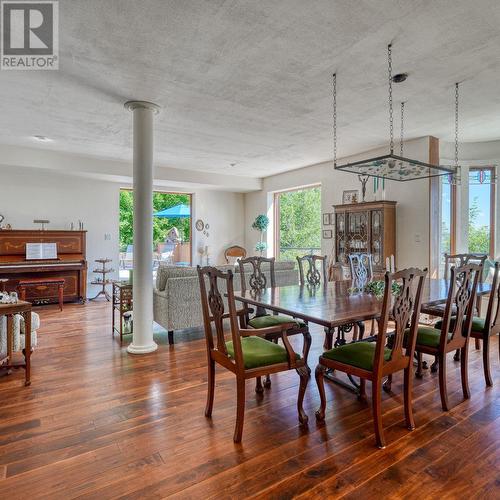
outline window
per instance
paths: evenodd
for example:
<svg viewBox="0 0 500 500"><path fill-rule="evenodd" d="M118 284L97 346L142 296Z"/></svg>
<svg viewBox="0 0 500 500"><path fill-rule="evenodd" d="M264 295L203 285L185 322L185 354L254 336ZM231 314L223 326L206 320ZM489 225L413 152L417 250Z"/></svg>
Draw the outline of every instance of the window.
<svg viewBox="0 0 500 500"><path fill-rule="evenodd" d="M153 192L153 213L171 208L172 216L153 217L153 260L152 267L154 275L160 260L173 265L191 265L191 195L182 193L171 193ZM120 278L127 278L133 263L133 190L120 190L119 228L120 248Z"/></svg>
<svg viewBox="0 0 500 500"><path fill-rule="evenodd" d="M494 184L491 183L493 174L493 168L489 167L483 168L469 168L469 220L468 229L469 235L468 242L468 251L471 253L484 253L493 256L494 252Z"/></svg>
<svg viewBox="0 0 500 500"><path fill-rule="evenodd" d="M295 260L296 256L301 256L307 254L321 254L321 186L316 186L277 193L274 200L275 206L275 257L279 260Z"/></svg>

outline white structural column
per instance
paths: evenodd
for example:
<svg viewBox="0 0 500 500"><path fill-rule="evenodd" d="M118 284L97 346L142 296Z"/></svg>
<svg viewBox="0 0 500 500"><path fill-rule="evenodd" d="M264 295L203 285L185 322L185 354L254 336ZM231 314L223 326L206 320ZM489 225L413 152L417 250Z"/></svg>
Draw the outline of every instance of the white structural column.
<svg viewBox="0 0 500 500"><path fill-rule="evenodd" d="M153 124L154 115L159 112L159 107L155 104L143 101L129 101L124 104L127 109L133 112L133 214L134 218L133 223L133 341L126 350L133 354L145 354L156 350L157 346L153 339L153 279L152 272L153 250L153 209L152 205L153 187L153 137L154 133Z"/></svg>

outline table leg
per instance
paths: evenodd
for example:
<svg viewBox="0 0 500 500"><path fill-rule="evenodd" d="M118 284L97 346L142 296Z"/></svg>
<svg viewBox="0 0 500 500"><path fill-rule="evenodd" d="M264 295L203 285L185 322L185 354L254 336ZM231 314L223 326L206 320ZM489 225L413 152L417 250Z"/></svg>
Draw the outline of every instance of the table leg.
<svg viewBox="0 0 500 500"><path fill-rule="evenodd" d="M63 309L63 301L64 289L64 285L59 285L58 288L58 292L59 306L61 312Z"/></svg>
<svg viewBox="0 0 500 500"><path fill-rule="evenodd" d="M29 386L31 383L30 377L30 373L31 365L30 367L31 347L31 310L24 313L25 321L25 350L24 354L25 360L25 386Z"/></svg>

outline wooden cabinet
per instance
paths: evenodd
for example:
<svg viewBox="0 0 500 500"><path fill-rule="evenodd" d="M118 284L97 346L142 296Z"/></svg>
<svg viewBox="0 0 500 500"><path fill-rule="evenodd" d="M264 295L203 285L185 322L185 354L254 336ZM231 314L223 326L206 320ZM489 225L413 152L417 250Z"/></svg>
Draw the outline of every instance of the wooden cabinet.
<svg viewBox="0 0 500 500"><path fill-rule="evenodd" d="M352 253L371 253L375 270L380 271L384 270L386 257L392 255L396 256L396 201L375 201L362 203L339 205L334 205L335 215L335 249L336 261L345 266L349 265L347 256Z"/></svg>

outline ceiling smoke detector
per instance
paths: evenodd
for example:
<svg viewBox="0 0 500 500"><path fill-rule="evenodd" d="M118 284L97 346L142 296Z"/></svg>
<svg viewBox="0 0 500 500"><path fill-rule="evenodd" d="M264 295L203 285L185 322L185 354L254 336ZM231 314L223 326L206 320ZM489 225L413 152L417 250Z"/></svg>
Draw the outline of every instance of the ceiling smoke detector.
<svg viewBox="0 0 500 500"><path fill-rule="evenodd" d="M400 83L405 82L408 77L408 73L401 73L393 76L392 79L393 83Z"/></svg>

